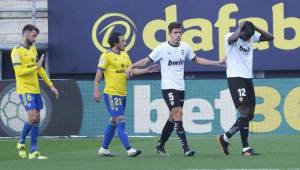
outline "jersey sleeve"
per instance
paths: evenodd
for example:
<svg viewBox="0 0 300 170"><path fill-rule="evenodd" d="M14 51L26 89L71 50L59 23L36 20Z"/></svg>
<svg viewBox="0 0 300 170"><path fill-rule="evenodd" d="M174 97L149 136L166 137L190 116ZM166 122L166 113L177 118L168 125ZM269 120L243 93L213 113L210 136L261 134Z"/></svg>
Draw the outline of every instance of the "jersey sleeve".
<svg viewBox="0 0 300 170"><path fill-rule="evenodd" d="M48 86L48 87L52 87L53 85L53 84L49 78L46 72L42 66L39 70L38 68L38 74L44 81Z"/></svg>
<svg viewBox="0 0 300 170"><path fill-rule="evenodd" d="M37 66L34 66L30 68L24 68L22 67L22 63L20 59L20 55L19 51L15 48L14 48L11 53L11 58L13 66L16 76L26 76L28 74L32 73L37 70Z"/></svg>
<svg viewBox="0 0 300 170"><path fill-rule="evenodd" d="M108 55L107 55L104 53L100 56L98 64L98 69L104 70L107 69L109 62L109 60Z"/></svg>
<svg viewBox="0 0 300 170"><path fill-rule="evenodd" d="M187 51L186 58L191 61L192 60L196 57L196 55L192 49L188 44L187 47Z"/></svg>
<svg viewBox="0 0 300 170"><path fill-rule="evenodd" d="M255 43L259 42L260 40L261 34L259 33L255 33L252 37L252 42Z"/></svg>
<svg viewBox="0 0 300 170"><path fill-rule="evenodd" d="M131 66L132 64L131 60L129 55L127 53L127 62L128 66Z"/></svg>
<svg viewBox="0 0 300 170"><path fill-rule="evenodd" d="M154 49L148 56L153 62L159 61L161 58L161 53L162 49L160 44L159 46Z"/></svg>

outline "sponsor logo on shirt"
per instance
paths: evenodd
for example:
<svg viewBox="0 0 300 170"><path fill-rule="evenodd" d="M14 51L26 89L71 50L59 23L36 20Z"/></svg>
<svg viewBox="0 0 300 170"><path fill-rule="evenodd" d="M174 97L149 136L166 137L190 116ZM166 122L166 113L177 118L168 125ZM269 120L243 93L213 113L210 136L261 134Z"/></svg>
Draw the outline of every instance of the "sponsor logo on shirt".
<svg viewBox="0 0 300 170"><path fill-rule="evenodd" d="M175 61L169 60L168 65L169 66L175 66L180 65L184 65L184 60L179 59L181 60L177 61Z"/></svg>

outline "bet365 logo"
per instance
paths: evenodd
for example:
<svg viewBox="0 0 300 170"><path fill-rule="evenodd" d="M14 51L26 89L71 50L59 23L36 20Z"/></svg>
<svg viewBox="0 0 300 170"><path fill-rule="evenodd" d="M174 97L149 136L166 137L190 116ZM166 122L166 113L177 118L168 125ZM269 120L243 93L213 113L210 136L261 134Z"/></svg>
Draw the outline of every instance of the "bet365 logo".
<svg viewBox="0 0 300 170"><path fill-rule="evenodd" d="M127 16L123 14L119 13L107 13L99 18L95 23L92 30L92 40L97 49L101 51L102 52L104 52L110 47L108 41L109 35L114 31L118 31L122 33L127 42L126 51L128 51L134 46L136 39L136 33L137 29L133 21Z"/></svg>

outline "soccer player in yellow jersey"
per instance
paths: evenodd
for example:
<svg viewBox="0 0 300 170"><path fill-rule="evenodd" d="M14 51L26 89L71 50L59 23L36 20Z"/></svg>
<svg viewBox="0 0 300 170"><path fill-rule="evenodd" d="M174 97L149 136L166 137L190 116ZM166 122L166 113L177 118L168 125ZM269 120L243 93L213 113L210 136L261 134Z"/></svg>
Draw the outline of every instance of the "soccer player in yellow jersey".
<svg viewBox="0 0 300 170"><path fill-rule="evenodd" d="M126 101L126 93L127 95L126 85L127 79L125 74L125 70L131 65L131 61L127 53L124 51L126 43L124 37L119 33L113 32L110 36L108 41L111 47L111 50L104 52L101 56L99 60L97 72L95 78L94 98L96 102L100 102L101 97L99 87L100 81L104 73L105 84L104 93L103 95L107 110L110 115L110 122L105 130L104 134L104 138L99 150L98 155L103 156L109 157L113 155L108 148L116 130L121 141L126 150L129 157L134 157L142 153L140 152L142 151L132 148L128 140L128 136L125 130L125 114L124 116ZM134 69L131 76L134 75L138 75L153 72L157 72L159 69L159 65L152 65L144 69Z"/></svg>
<svg viewBox="0 0 300 170"><path fill-rule="evenodd" d="M40 111L43 107L42 99L40 93L40 89L38 79L38 75L42 78L56 96L58 99L59 93L50 80L42 66L44 59L43 54L37 63L37 52L36 48L34 44L39 33L39 29L33 25L25 25L22 31L22 41L12 50L11 54L11 58L14 70L15 71L16 85L17 92L23 105L28 113L28 121L24 123L24 126L20 136L20 139L17 145L18 154L22 159L27 157L25 146L26 137L31 131L31 146L30 151L28 157L30 159L47 159L47 157L40 154L37 150L37 145L39 130L40 115Z"/></svg>

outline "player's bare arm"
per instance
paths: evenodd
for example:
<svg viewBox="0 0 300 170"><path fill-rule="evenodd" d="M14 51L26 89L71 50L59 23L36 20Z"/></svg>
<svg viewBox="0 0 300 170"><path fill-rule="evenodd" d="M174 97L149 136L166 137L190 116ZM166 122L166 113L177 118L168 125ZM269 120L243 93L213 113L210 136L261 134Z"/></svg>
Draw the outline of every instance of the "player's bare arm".
<svg viewBox="0 0 300 170"><path fill-rule="evenodd" d="M130 66L129 66L125 72L125 73L127 77L127 78L132 77L133 73L132 75L132 69L137 68L141 68L145 66L146 65L151 62L151 59L148 57L146 57L136 62Z"/></svg>
<svg viewBox="0 0 300 170"><path fill-rule="evenodd" d="M195 63L201 65L209 65L213 66L226 67L226 63L225 60L220 60L218 61L214 60L210 60L200 57L199 58L198 56L194 58L193 61Z"/></svg>
<svg viewBox="0 0 300 170"><path fill-rule="evenodd" d="M258 27L259 26L254 25L255 30L261 34L259 41L261 42L264 41L273 41L274 40L274 36L270 33L265 31Z"/></svg>
<svg viewBox="0 0 300 170"><path fill-rule="evenodd" d="M99 89L100 83L103 73L103 71L99 69L98 69L96 73L95 79L94 82L94 99L96 102L100 102L101 98L101 94Z"/></svg>
<svg viewBox="0 0 300 170"><path fill-rule="evenodd" d="M140 75L148 73L152 73L160 71L160 65L158 64L155 64L151 65L147 67L142 69L136 68L131 69L130 75L128 77L127 75L126 73L127 79L128 79L136 75Z"/></svg>

